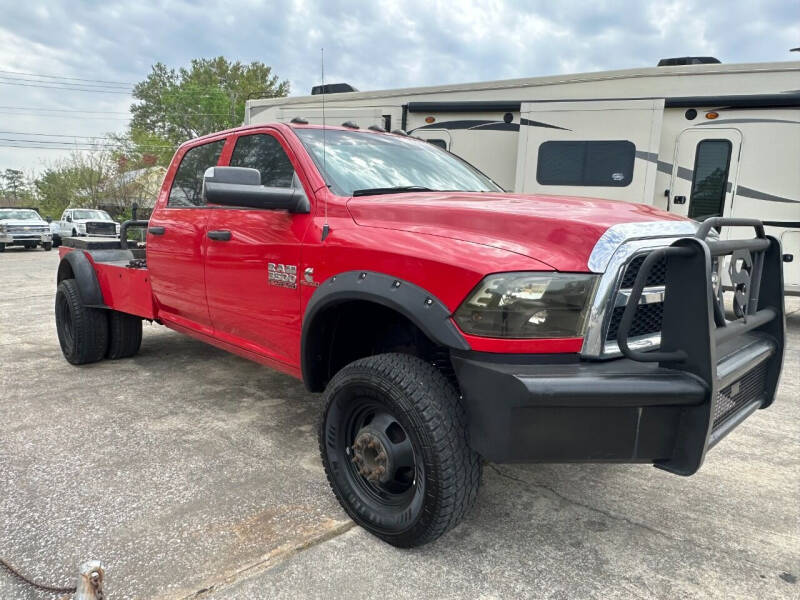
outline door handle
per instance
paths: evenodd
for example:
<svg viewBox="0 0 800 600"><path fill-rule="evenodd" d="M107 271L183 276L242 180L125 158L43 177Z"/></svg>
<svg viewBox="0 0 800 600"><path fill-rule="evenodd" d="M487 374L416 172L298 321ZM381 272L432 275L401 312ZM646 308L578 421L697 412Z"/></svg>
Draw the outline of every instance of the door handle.
<svg viewBox="0 0 800 600"><path fill-rule="evenodd" d="M686 196L675 196L673 199L673 203L676 204L685 204L686 202Z"/></svg>
<svg viewBox="0 0 800 600"><path fill-rule="evenodd" d="M229 241L231 238L231 232L227 230L217 230L215 231L209 231L207 234L210 239L220 241Z"/></svg>
<svg viewBox="0 0 800 600"><path fill-rule="evenodd" d="M166 229L162 226L150 226L152 227L148 227L148 233L155 235L163 235Z"/></svg>

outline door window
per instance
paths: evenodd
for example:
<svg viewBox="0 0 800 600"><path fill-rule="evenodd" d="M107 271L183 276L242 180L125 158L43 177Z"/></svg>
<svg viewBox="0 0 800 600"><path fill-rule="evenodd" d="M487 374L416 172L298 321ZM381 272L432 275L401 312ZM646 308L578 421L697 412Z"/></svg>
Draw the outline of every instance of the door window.
<svg viewBox="0 0 800 600"><path fill-rule="evenodd" d="M294 169L288 157L277 139L267 134L256 134L238 137L230 162L230 166L253 168L259 170L261 174L261 184L268 187L280 187L285 188L292 187Z"/></svg>
<svg viewBox="0 0 800 600"><path fill-rule="evenodd" d="M172 184L167 205L169 207L195 207L204 205L202 194L203 178L206 169L217 165L220 156L225 143L225 139L193 147L186 152L181 161Z"/></svg>
<svg viewBox="0 0 800 600"><path fill-rule="evenodd" d="M731 142L726 139L706 139L697 143L688 217L695 218L719 216L723 213L732 148Z"/></svg>

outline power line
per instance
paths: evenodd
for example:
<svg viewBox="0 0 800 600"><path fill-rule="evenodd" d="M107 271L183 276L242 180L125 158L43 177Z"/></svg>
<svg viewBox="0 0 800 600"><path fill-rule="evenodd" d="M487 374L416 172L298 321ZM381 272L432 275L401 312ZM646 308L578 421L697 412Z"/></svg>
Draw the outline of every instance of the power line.
<svg viewBox="0 0 800 600"><path fill-rule="evenodd" d="M0 141L9 142L31 144L40 144L53 146L60 145L72 147L78 145L105 147L128 148L130 146L123 142L114 142L116 143L106 142L99 143L91 142L77 142L50 140L37 140L0 137ZM133 144L136 148L174 149L178 146L167 145L145 144ZM99 139L110 139L108 138L96 138Z"/></svg>
<svg viewBox="0 0 800 600"><path fill-rule="evenodd" d="M13 116L30 116L38 118L57 118L66 119L71 117L69 115L53 114L40 114L34 113L12 112L0 110L0 114L5 114ZM105 117L93 116L84 116L76 115L74 118L82 120L111 120L128 121L131 117L115 117L109 116Z"/></svg>
<svg viewBox="0 0 800 600"><path fill-rule="evenodd" d="M121 91L101 90L82 88L72 88L48 85L41 85L0 81L0 85L7 85L48 89L53 89L75 91L118 94L126 95L130 95L130 92Z"/></svg>
<svg viewBox="0 0 800 600"><path fill-rule="evenodd" d="M0 74L0 79L11 81L18 81L52 85L76 87L111 89L118 89L131 90L131 86L120 86L109 84L81 83L76 83L64 81L55 81L24 77L18 77Z"/></svg>
<svg viewBox="0 0 800 600"><path fill-rule="evenodd" d="M117 138L106 136L93 136L81 135L59 134L39 133L23 132L0 130L0 134L24 136L51 137L66 138L76 140L106 140L114 143L109 145L130 146L138 148L176 148L176 145L143 144L132 141L128 142ZM73 142L63 142L56 140L13 140L16 141L28 141L38 143L54 143L65 144ZM87 142L92 144L96 144L96 142Z"/></svg>
<svg viewBox="0 0 800 600"><path fill-rule="evenodd" d="M91 110L69 109L38 107L16 106L4 105L0 105L0 109L12 109L46 111L52 112L56 111L61 112L76 112L87 113L110 114L129 114L129 111L101 111Z"/></svg>
<svg viewBox="0 0 800 600"><path fill-rule="evenodd" d="M113 84L128 85L134 85L129 82L124 82L103 80L79 78L44 74L39 74L27 72L20 72L0 69L0 73L4 73L17 75L36 76L34 77L46 78L63 79L77 81L82 81Z"/></svg>
<svg viewBox="0 0 800 600"><path fill-rule="evenodd" d="M0 130L0 133L27 136L40 136L53 137L70 138L93 139L116 139L108 136L89 136L73 134L58 134L26 132Z"/></svg>

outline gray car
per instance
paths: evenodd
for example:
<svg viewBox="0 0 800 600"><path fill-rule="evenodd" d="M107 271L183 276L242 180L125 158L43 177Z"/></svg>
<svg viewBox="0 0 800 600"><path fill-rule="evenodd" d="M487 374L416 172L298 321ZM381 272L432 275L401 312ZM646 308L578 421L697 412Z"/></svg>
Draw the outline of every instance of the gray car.
<svg viewBox="0 0 800 600"><path fill-rule="evenodd" d="M31 249L41 246L47 251L52 250L52 237L49 224L35 210L19 208L0 208L0 252L4 251L7 246L22 246Z"/></svg>

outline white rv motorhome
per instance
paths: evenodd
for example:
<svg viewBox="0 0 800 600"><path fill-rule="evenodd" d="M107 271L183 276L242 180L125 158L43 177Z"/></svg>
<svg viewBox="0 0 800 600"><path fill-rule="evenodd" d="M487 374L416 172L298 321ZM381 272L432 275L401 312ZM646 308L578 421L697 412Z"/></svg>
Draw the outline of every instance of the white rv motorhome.
<svg viewBox="0 0 800 600"><path fill-rule="evenodd" d="M361 127L375 126L390 130L397 128L449 150L479 168L508 191L597 197L649 204L699 220L712 215L759 218L782 243L785 258L784 279L788 294L800 295L800 62L719 65L716 59L690 58L661 61L670 66L360 93L344 83L325 86L326 119L329 125L350 121ZM287 122L299 117L314 123L322 123L320 85L308 96L247 101L245 124ZM722 237L736 237L736 232L722 231Z"/></svg>

